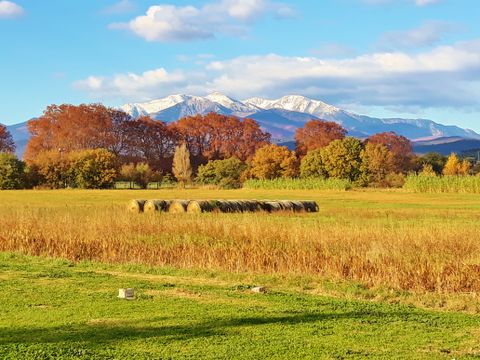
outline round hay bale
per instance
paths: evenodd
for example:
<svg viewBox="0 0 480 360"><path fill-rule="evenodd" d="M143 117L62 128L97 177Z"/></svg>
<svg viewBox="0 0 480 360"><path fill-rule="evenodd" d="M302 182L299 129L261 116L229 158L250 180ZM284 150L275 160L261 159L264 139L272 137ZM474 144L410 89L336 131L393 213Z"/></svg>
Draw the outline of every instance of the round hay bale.
<svg viewBox="0 0 480 360"><path fill-rule="evenodd" d="M262 209L260 207L259 201L255 200L248 200L244 202L246 203L245 204L247 211L252 212L256 212Z"/></svg>
<svg viewBox="0 0 480 360"><path fill-rule="evenodd" d="M175 200L170 204L168 212L177 214L178 213L186 213L189 202L188 200Z"/></svg>
<svg viewBox="0 0 480 360"><path fill-rule="evenodd" d="M144 206L146 202L146 200L144 200L134 199L129 202L127 208L130 212L137 213L142 213L144 210Z"/></svg>
<svg viewBox="0 0 480 360"><path fill-rule="evenodd" d="M310 212L317 212L319 211L319 207L317 203L314 201L301 201L302 204L305 209L305 211Z"/></svg>
<svg viewBox="0 0 480 360"><path fill-rule="evenodd" d="M187 207L187 212L190 213L201 214L199 213L211 212L215 209L215 205L214 203L210 201L199 200L197 201L190 201Z"/></svg>
<svg viewBox="0 0 480 360"><path fill-rule="evenodd" d="M147 200L144 206L144 212L147 213L164 212L168 211L171 201L167 200Z"/></svg>
<svg viewBox="0 0 480 360"><path fill-rule="evenodd" d="M278 201L278 202L280 206L283 211L295 211L295 209L294 205L292 201L284 200L280 201Z"/></svg>
<svg viewBox="0 0 480 360"><path fill-rule="evenodd" d="M291 201L291 202L293 206L293 211L296 212L305 212L306 210L305 206L304 205L301 201Z"/></svg>
<svg viewBox="0 0 480 360"><path fill-rule="evenodd" d="M258 203L258 209L261 211L270 212L270 208L267 203L267 201L260 201L256 202Z"/></svg>
<svg viewBox="0 0 480 360"><path fill-rule="evenodd" d="M265 204L265 206L268 212L275 212L282 211L283 209L282 205L277 201L266 201Z"/></svg>

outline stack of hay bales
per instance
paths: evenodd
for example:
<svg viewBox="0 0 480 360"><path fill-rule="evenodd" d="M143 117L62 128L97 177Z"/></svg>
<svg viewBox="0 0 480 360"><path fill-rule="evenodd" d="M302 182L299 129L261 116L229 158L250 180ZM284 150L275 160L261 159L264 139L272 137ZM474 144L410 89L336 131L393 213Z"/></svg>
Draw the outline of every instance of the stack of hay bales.
<svg viewBox="0 0 480 360"><path fill-rule="evenodd" d="M190 201L186 200L176 200L172 201L167 212L176 214L181 213L185 213L187 212L187 208L189 204Z"/></svg>
<svg viewBox="0 0 480 360"><path fill-rule="evenodd" d="M169 211L170 206L172 202L171 200L147 200L144 206L144 212L146 213L165 212Z"/></svg>
<svg viewBox="0 0 480 360"><path fill-rule="evenodd" d="M282 211L287 212L319 212L318 204L314 201L296 201L282 200L278 201L270 200L265 201L251 200L147 200L131 200L128 205L128 209L132 212L139 213L143 212L150 213L160 212L179 213L190 213L197 214L211 212L232 213L255 212L264 211L269 213Z"/></svg>
<svg viewBox="0 0 480 360"><path fill-rule="evenodd" d="M130 212L139 213L140 213L144 212L144 206L146 202L146 200L142 200L134 199L135 200L131 200L128 204L127 207Z"/></svg>

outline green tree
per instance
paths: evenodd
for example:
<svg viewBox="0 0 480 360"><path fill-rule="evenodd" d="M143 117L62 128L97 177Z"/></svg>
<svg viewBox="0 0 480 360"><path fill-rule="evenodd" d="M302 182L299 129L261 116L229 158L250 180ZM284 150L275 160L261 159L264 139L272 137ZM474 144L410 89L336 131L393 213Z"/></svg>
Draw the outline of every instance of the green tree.
<svg viewBox="0 0 480 360"><path fill-rule="evenodd" d="M271 144L263 147L257 150L252 160L251 166L249 171L251 176L260 179L291 178L298 175L298 160L294 152L290 151L287 147Z"/></svg>
<svg viewBox="0 0 480 360"><path fill-rule="evenodd" d="M69 154L70 168L76 187L90 189L98 189L111 187L117 175L116 167L117 159L113 153L105 149L91 149L93 150L88 150L73 152Z"/></svg>
<svg viewBox="0 0 480 360"><path fill-rule="evenodd" d="M325 169L329 176L334 178L347 179L354 181L359 179L361 171L362 158L361 160L362 143L361 141L352 137L347 137L341 140L335 140L325 147L321 153L322 160L325 165Z"/></svg>
<svg viewBox="0 0 480 360"><path fill-rule="evenodd" d="M25 164L17 158L14 154L10 153L0 153L0 189L19 189L24 187L24 174Z"/></svg>
<svg viewBox="0 0 480 360"><path fill-rule="evenodd" d="M325 165L322 158L322 148L317 150L309 151L305 157L301 160L300 169L300 176L303 178L328 178L328 173L326 169L325 170Z"/></svg>
<svg viewBox="0 0 480 360"><path fill-rule="evenodd" d="M172 170L174 175L183 188L188 183L192 181L192 175L193 173L190 158L190 153L185 142L181 145L176 147L174 156L173 161L173 165Z"/></svg>
<svg viewBox="0 0 480 360"><path fill-rule="evenodd" d="M152 170L148 163L140 163L136 164L130 163L122 166L120 170L120 176L122 180L133 182L138 185L142 188L146 188L149 182L154 181L161 181L161 174Z"/></svg>
<svg viewBox="0 0 480 360"><path fill-rule="evenodd" d="M433 170L436 174L441 174L447 160L447 157L446 157L439 153L435 152L431 152L424 155L419 158L419 161L422 165L422 169L426 164L431 165L431 166Z"/></svg>
<svg viewBox="0 0 480 360"><path fill-rule="evenodd" d="M231 158L223 160L216 160L210 161L206 164L199 167L197 177L197 181L204 184L209 184L218 185L223 188L237 188L241 186L241 176L247 165L237 158L232 156Z"/></svg>

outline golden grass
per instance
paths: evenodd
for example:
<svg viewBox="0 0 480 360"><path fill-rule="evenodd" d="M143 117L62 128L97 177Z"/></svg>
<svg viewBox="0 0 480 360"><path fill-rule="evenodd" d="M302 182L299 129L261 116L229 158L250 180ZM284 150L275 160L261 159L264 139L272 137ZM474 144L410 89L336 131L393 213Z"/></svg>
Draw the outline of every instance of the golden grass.
<svg viewBox="0 0 480 360"><path fill-rule="evenodd" d="M91 205L87 192L69 192L69 207L52 204L48 207L36 205L36 199L26 200L39 195L33 192L16 192L18 197L25 196L25 206L19 200L14 205L0 208L0 250L68 258L72 260L93 260L112 263L139 263L153 265L167 265L184 268L218 269L228 271L273 274L311 275L334 280L354 280L371 287L382 286L413 291L451 293L480 291L480 197L464 197L417 195L404 192L350 192L344 193L290 192L290 198L315 198L320 206L320 212L315 214L275 214L259 213L225 214L214 213L191 216L184 214L133 215L125 210L125 203L131 194L117 193L119 205L109 205L110 200ZM259 193L235 191L230 196L260 198ZM266 198L287 198L288 192L264 192ZM195 190L187 193L171 192L170 198L181 196L195 199ZM166 192L148 195L166 199ZM196 197L212 197L219 191L213 191L206 196ZM52 191L52 200L58 194ZM198 195L206 195L203 189ZM103 191L107 197L113 194ZM6 199L14 193L6 193Z"/></svg>

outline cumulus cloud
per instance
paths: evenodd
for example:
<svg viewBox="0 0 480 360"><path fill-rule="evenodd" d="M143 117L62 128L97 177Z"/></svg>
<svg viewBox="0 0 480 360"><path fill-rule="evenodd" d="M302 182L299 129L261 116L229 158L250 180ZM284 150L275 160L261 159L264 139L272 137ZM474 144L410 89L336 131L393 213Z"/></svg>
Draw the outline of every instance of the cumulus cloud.
<svg viewBox="0 0 480 360"><path fill-rule="evenodd" d="M415 48L429 46L436 44L447 34L457 30L458 27L453 23L441 21L429 21L424 23L420 27L404 31L398 31L388 32L383 35L380 40L380 46L388 48L400 49L405 48Z"/></svg>
<svg viewBox="0 0 480 360"><path fill-rule="evenodd" d="M336 104L342 103L359 104L370 106L451 107L480 108L480 40L462 42L449 46L438 46L433 49L413 55L402 52L382 52L340 59L329 59L314 57L289 57L273 54L253 56L243 56L224 61L212 61L197 70L167 72L163 69L146 72L140 75L132 74L117 75L110 77L92 77L76 83L76 87L86 91L100 99L107 97L119 97L123 100L144 100L179 92L201 94L216 90L241 98L253 96L265 96L274 97L292 93L298 93L318 98Z"/></svg>
<svg viewBox="0 0 480 360"><path fill-rule="evenodd" d="M3 18L12 18L21 16L24 14L24 10L22 7L15 3L10 1L4 0L0 0L0 19Z"/></svg>
<svg viewBox="0 0 480 360"><path fill-rule="evenodd" d="M286 5L266 0L223 0L215 2L208 3L201 7L190 6L160 5L150 6L145 15L139 16L127 23L116 23L108 26L112 29L127 29L148 41L159 41L163 42L174 41L187 41L211 38L220 33L238 34L246 32L246 25L252 22L268 13L278 17L290 16L293 10Z"/></svg>

